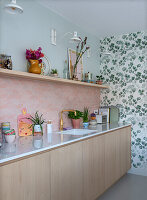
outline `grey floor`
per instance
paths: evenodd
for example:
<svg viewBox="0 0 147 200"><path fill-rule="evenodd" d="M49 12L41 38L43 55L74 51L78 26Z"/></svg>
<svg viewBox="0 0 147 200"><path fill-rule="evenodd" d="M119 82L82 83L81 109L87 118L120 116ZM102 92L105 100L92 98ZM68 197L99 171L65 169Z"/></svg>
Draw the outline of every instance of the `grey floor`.
<svg viewBox="0 0 147 200"><path fill-rule="evenodd" d="M122 178L122 179L109 189L99 198L96 200L147 200L147 177L135 175L129 174L128 174Z"/></svg>

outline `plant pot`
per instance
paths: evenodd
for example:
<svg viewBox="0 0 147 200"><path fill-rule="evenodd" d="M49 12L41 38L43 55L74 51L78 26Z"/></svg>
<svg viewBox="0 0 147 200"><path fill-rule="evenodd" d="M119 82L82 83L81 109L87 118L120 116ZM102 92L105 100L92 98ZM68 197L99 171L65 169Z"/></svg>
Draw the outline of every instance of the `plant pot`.
<svg viewBox="0 0 147 200"><path fill-rule="evenodd" d="M89 124L89 122L83 122L83 126L86 130L88 128Z"/></svg>
<svg viewBox="0 0 147 200"><path fill-rule="evenodd" d="M29 73L41 74L41 69L39 65L39 61L37 60L30 60L32 59L29 60L30 64Z"/></svg>
<svg viewBox="0 0 147 200"><path fill-rule="evenodd" d="M38 135L38 134L42 135L43 134L41 125L34 125L34 135Z"/></svg>
<svg viewBox="0 0 147 200"><path fill-rule="evenodd" d="M72 124L74 129L79 129L80 127L80 119L72 119Z"/></svg>
<svg viewBox="0 0 147 200"><path fill-rule="evenodd" d="M96 84L102 85L103 81L102 80L98 80L97 79Z"/></svg>
<svg viewBox="0 0 147 200"><path fill-rule="evenodd" d="M56 77L57 79L58 75L59 74L51 74L52 77Z"/></svg>

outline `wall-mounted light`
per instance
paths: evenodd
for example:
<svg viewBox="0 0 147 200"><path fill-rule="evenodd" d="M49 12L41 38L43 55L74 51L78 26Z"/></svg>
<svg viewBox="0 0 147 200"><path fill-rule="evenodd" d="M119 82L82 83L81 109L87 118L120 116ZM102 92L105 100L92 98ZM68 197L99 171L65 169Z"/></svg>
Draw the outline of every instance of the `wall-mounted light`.
<svg viewBox="0 0 147 200"><path fill-rule="evenodd" d="M74 33L70 33L74 36L71 38L71 41L76 42L80 42L82 40L78 37L78 33L75 31Z"/></svg>
<svg viewBox="0 0 147 200"><path fill-rule="evenodd" d="M72 32L74 33L69 32L65 33L63 37L65 37L65 36L70 34L71 35L73 36L70 38L70 42L79 43L81 40L79 36L78 38L78 34L77 31Z"/></svg>
<svg viewBox="0 0 147 200"><path fill-rule="evenodd" d="M17 5L16 0L12 0L9 4L5 5L5 7L4 7L7 12L11 14L18 14L16 13L22 14L23 12L23 8L21 6Z"/></svg>
<svg viewBox="0 0 147 200"><path fill-rule="evenodd" d="M72 35L70 39L69 38L69 42L75 43L79 43L81 40L80 36L79 38L78 35L77 31L72 32L74 33L69 32L65 33L62 38L59 39L59 41L60 41L68 35ZM50 41L52 45L56 45L57 38L57 34L55 29L51 29L50 40Z"/></svg>

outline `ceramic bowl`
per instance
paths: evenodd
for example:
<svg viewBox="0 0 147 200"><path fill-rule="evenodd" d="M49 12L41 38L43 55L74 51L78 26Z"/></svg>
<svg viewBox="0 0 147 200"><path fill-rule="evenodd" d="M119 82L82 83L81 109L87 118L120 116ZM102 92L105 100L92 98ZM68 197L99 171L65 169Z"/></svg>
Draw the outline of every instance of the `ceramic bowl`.
<svg viewBox="0 0 147 200"><path fill-rule="evenodd" d="M15 135L15 131L16 130L13 129L5 131L5 133L3 134L8 135Z"/></svg>
<svg viewBox="0 0 147 200"><path fill-rule="evenodd" d="M10 144L14 142L15 140L15 135L5 135L6 142Z"/></svg>

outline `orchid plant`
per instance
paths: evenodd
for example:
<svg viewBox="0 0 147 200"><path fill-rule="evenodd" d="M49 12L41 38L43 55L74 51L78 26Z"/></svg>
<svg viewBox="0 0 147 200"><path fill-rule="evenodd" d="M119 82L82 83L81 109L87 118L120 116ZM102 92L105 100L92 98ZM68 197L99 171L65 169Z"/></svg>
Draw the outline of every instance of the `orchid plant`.
<svg viewBox="0 0 147 200"><path fill-rule="evenodd" d="M40 59L44 57L44 54L42 53L42 49L40 46L37 50L27 49L26 50L26 58L29 62L30 59L34 60L38 60L40 64L41 62L42 64L42 59Z"/></svg>

